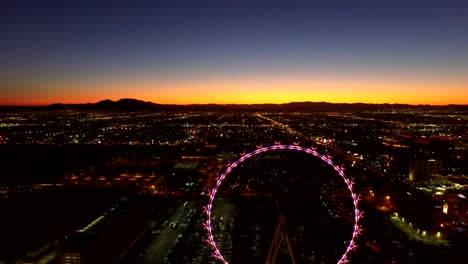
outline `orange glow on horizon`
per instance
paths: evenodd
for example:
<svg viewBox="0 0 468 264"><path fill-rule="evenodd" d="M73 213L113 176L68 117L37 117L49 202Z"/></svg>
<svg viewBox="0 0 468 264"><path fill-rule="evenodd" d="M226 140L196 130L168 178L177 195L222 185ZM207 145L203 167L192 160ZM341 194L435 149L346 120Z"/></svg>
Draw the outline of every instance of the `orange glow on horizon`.
<svg viewBox="0 0 468 264"><path fill-rule="evenodd" d="M344 103L386 103L443 105L452 104L468 104L468 98L461 95L468 89L468 84L454 83L395 82L363 81L335 80L310 81L304 80L287 81L283 80L273 81L257 80L237 81L206 80L202 81L153 82L149 81L94 84L98 88L85 90L78 85L71 85L66 89L56 89L47 93L25 95L0 99L0 105L45 105L55 103L93 103L104 99L117 100L123 98L131 98L163 104L252 104L302 102L306 101L317 102Z"/></svg>

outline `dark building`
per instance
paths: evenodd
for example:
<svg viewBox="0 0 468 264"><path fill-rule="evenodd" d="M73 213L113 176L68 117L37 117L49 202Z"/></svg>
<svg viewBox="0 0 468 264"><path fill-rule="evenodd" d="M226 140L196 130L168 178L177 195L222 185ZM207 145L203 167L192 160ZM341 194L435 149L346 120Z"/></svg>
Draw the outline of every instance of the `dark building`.
<svg viewBox="0 0 468 264"><path fill-rule="evenodd" d="M433 154L434 152L434 157L437 158L443 159L449 157L452 153L452 151L455 145L455 139L436 136L431 137L432 141L432 145L431 146Z"/></svg>
<svg viewBox="0 0 468 264"><path fill-rule="evenodd" d="M59 263L58 260L57 256L56 243L54 242L49 242L36 250L25 253L27 254L17 263L24 264L55 264Z"/></svg>
<svg viewBox="0 0 468 264"><path fill-rule="evenodd" d="M410 160L409 167L409 180L412 182L420 182L428 180L430 175L437 174L439 174L441 170L442 165L442 161L440 160L428 159L430 160L424 160L412 159L414 160Z"/></svg>
<svg viewBox="0 0 468 264"><path fill-rule="evenodd" d="M148 223L148 218L149 212L147 204L141 201L134 201L124 197L115 206L83 228L66 237L63 246L63 252L61 252L61 263L66 264L116 263L124 255L146 230Z"/></svg>
<svg viewBox="0 0 468 264"><path fill-rule="evenodd" d="M439 230L443 219L443 203L433 199L433 197L419 190L406 186L402 185L398 187L398 192L391 194L400 214L406 218L409 222L422 229L428 231Z"/></svg>

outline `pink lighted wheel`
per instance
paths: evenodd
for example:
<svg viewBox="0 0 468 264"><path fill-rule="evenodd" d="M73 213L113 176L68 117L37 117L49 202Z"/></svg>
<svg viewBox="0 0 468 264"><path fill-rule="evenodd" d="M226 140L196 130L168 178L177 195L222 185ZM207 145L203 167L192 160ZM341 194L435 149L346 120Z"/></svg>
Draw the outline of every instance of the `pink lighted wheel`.
<svg viewBox="0 0 468 264"><path fill-rule="evenodd" d="M353 183L350 179L346 177L342 169L336 165L327 157L318 153L315 150L301 147L297 145L278 145L280 144L267 147L261 147L253 151L242 156L240 159L229 165L225 172L219 177L214 187L209 194L209 201L205 209L205 212L207 216L205 227L208 233L208 242L214 251L214 257L224 264L228 263L223 256L218 248L213 235L211 223L211 219L213 203L218 189L224 179L233 169L246 160L252 157L268 151L279 150L294 150L304 152L319 158L334 168L334 169L342 178L346 184L353 200L354 208L354 226L352 238L345 252L339 260L338 264L349 262L347 256L352 250L356 248L355 241L357 236L361 233L361 229L359 226L359 221L361 217L361 213L358 208L358 197L353 189Z"/></svg>

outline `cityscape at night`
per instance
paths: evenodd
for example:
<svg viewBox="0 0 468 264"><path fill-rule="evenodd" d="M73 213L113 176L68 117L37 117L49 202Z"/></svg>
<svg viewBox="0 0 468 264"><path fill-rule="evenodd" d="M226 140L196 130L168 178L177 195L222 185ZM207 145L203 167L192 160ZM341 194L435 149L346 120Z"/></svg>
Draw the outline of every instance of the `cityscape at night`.
<svg viewBox="0 0 468 264"><path fill-rule="evenodd" d="M467 260L462 250L468 244L468 150L467 109L413 107L397 109L391 108L369 111L299 112L215 111L165 112L143 111L87 111L79 110L5 112L1 114L1 172L2 236L1 255L5 263L43 263L43 258L55 259L57 263L216 263L206 230L207 208L210 193L223 173L231 166L232 170L219 187L211 209L211 225L213 236L224 257L233 263L266 261L280 212L285 215L288 234L294 253L288 252L287 243L281 243L276 261L289 263L289 254L294 254L297 263L337 263L353 235L355 221L353 195L339 173L322 159L320 155L337 166L352 183L360 216L355 248L348 256L352 263L420 263L430 261L449 263Z"/></svg>
<svg viewBox="0 0 468 264"><path fill-rule="evenodd" d="M0 264L228 264L248 263L375 264L468 263L468 175L468 4L462 1L394 1L386 3L366 0L343 3L324 1L109 1L5 0L0 7L0 217Z"/></svg>

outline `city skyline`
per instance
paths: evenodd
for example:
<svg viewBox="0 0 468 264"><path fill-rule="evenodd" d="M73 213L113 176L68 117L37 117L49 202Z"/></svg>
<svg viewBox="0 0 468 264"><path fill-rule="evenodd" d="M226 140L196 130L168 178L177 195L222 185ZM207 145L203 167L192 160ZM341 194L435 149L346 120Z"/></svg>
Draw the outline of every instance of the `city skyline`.
<svg viewBox="0 0 468 264"><path fill-rule="evenodd" d="M36 263L43 259L53 259L57 263L105 263L120 259L122 263L215 263L257 263L277 258L278 262L294 258L302 262L356 263L364 264L401 262L406 263L465 263L467 254L462 254L468 243L468 185L466 111L455 107L379 107L350 111L193 111L187 110L165 111L117 111L85 110L78 108L65 111L33 111L29 108L14 108L0 112L0 158L2 169L0 173L0 203L3 218L1 228L0 260L6 263ZM293 243L289 244L277 235L285 232Z"/></svg>
<svg viewBox="0 0 468 264"><path fill-rule="evenodd" d="M137 4L122 1L117 3L84 1L64 4L59 1L48 0L37 3L33 1L6 1L0 12L0 29L4 32L0 46L0 89L2 93L0 105L45 105L55 103L91 103L106 99L134 98L164 104L251 104L301 102L306 101L340 103L390 103L444 105L449 104L468 104L468 99L462 95L468 93L467 61L468 35L465 30L468 25L468 5L462 1L451 1L443 3L432 1L377 3L371 1L337 4L323 2L307 3L302 2L272 3L259 1L230 3L217 1L183 2L142 1Z"/></svg>

